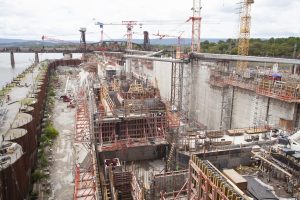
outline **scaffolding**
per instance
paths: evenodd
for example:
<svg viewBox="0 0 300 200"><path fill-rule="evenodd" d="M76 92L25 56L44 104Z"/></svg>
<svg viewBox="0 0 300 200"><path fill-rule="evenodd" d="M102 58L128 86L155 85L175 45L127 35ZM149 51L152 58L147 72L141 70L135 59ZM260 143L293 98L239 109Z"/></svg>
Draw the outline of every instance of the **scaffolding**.
<svg viewBox="0 0 300 200"><path fill-rule="evenodd" d="M92 199L98 200L97 193L98 193L96 181L96 158L92 141L93 136L91 136L91 132L89 112L89 104L87 101L87 97L84 89L82 87L77 94L77 104L75 118L75 144L80 145L86 148L87 153L85 157L81 163L76 162L75 170L74 185L74 195L73 199L85 199L94 200Z"/></svg>
<svg viewBox="0 0 300 200"><path fill-rule="evenodd" d="M75 168L75 172L74 191L74 200L77 199L85 199L94 200L98 199L96 195L96 183L94 171L94 165L93 167L94 162L89 159L83 163L87 166L85 166L82 164L77 164ZM90 159L93 155L89 155Z"/></svg>
<svg viewBox="0 0 300 200"><path fill-rule="evenodd" d="M90 127L89 122L90 124L89 117L88 107L87 105L85 92L82 90L80 91L79 92L77 98L77 103L75 117L75 144L76 142L81 143L85 143L90 142Z"/></svg>
<svg viewBox="0 0 300 200"><path fill-rule="evenodd" d="M102 197L102 199L106 200L111 199L115 200L119 199L130 200L144 200L145 198L144 189L139 183L136 176L135 175L132 171L124 171L120 170L120 171L116 170L114 165L110 164L107 168L108 172L105 180L105 176L101 172L100 174Z"/></svg>
<svg viewBox="0 0 300 200"><path fill-rule="evenodd" d="M224 88L230 86L238 87L239 88L252 91L259 95L291 103L300 103L300 84L296 82L285 81L271 80L267 78L256 78L258 79L243 78L230 74L225 76L220 72L212 70L208 83L213 86L218 87Z"/></svg>
<svg viewBox="0 0 300 200"><path fill-rule="evenodd" d="M167 111L166 105L164 104L156 94L160 92L153 87L145 85L137 80L130 84L125 80L122 84L118 82L121 86L119 91L116 91L111 85L115 86L116 81L106 83L101 86L99 94L100 96L97 108L99 112L96 112L93 119L95 136L98 144L98 150L103 151L113 151L143 144L149 144L149 141L158 142L165 141L166 133L168 126L168 117L173 119L171 126L179 125L179 120L174 115Z"/></svg>

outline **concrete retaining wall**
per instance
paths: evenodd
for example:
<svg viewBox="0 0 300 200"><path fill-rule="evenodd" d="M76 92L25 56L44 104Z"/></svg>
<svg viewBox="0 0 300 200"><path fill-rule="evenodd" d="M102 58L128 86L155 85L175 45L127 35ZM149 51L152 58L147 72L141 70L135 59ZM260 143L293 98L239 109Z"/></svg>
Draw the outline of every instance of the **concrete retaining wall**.
<svg viewBox="0 0 300 200"><path fill-rule="evenodd" d="M219 169L228 168L234 168L239 166L240 165L247 165L251 164L251 152L252 148L250 147L251 148L234 149L221 151L197 154L197 158L198 157L203 160L208 160L213 164Z"/></svg>
<svg viewBox="0 0 300 200"><path fill-rule="evenodd" d="M159 159L163 158L166 154L166 151L167 145L154 145L150 146L142 146L126 148L122 150L114 151L112 151L98 152L98 156L102 162L105 159L119 158L122 161L131 161L144 160Z"/></svg>

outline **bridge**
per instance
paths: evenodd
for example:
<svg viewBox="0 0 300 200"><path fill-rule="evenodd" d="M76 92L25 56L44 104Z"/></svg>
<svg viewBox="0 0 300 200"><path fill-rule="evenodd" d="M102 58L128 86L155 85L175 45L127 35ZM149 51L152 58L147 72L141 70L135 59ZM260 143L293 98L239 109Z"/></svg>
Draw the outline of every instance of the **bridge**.
<svg viewBox="0 0 300 200"><path fill-rule="evenodd" d="M37 48L19 47L0 47L0 53L11 53L9 52L18 53L78 53L93 52L93 50L81 48L61 48L55 47Z"/></svg>
<svg viewBox="0 0 300 200"><path fill-rule="evenodd" d="M10 53L11 66L14 67L15 65L14 53L34 53L35 55L35 63L39 63L39 53L62 53L63 55L68 54L72 57L72 53L90 53L95 51L118 52L124 52L127 46L126 41L119 40L121 41L113 40L115 41L109 40L111 41L104 41L100 43L99 42L95 43L79 44L71 44L67 46L63 47L54 46L52 47L47 46L27 47L0 47L0 53ZM141 44L133 43L133 48L137 49L142 50L143 48Z"/></svg>
<svg viewBox="0 0 300 200"><path fill-rule="evenodd" d="M10 53L11 61L11 66L14 67L15 65L14 57L14 53L35 53L35 63L39 63L39 53L58 53L69 54L72 58L72 53L81 53L104 52L114 54L118 53L118 56L124 59L143 59L147 60L167 62L176 63L189 63L193 60L198 60L203 61L214 62L219 61L223 62L238 61L257 62L266 63L278 63L285 64L300 65L300 59L275 58L271 57L246 56L236 55L221 54L201 53L196 53L192 52L182 59L167 58L159 57L153 57L157 55L162 55L165 51L156 52L150 51L134 50L130 50L126 49L126 42L122 41L106 41L101 44L97 43L92 44L88 44L84 47L79 45L72 47L38 47L34 48L22 47L0 47L0 52L4 53L6 52ZM142 45L134 44L136 49L140 49Z"/></svg>

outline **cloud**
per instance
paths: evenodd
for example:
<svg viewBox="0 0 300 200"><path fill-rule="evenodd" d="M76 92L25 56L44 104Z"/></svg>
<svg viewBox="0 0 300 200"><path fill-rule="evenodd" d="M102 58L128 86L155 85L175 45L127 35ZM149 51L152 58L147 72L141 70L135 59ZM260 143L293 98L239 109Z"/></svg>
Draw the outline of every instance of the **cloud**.
<svg viewBox="0 0 300 200"><path fill-rule="evenodd" d="M124 20L151 20L153 25L144 25L140 29L138 25L134 27L134 32L141 32L145 30L150 31L150 38L158 31L171 35L178 34L179 31L184 31L183 37L190 37L191 33L191 23L184 23L192 14L192 0L183 1L165 0L154 0L150 1L136 0L89 0L85 1L79 0L43 0L0 0L0 37L32 39L40 39L42 35L50 35L59 39L66 39L79 40L80 36L78 29L81 27L87 27L87 40L98 40L100 36L100 29L94 23L93 18L105 23L115 22L120 23ZM300 4L299 0L256 0L252 7L252 22L251 35L254 37L279 37L296 36L299 34ZM239 17L237 13L238 5L239 0L202 0L202 12L203 20L201 36L204 38L225 38L238 36L238 31ZM106 39L111 38L123 38L126 33L126 26L114 26L106 25L104 29ZM166 20L177 20L168 25ZM142 37L139 35L134 35L134 37Z"/></svg>

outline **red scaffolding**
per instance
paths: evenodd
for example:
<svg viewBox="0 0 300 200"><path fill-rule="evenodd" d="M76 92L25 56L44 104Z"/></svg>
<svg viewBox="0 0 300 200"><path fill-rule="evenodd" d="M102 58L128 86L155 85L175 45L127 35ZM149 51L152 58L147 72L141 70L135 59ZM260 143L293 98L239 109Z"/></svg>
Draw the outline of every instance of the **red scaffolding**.
<svg viewBox="0 0 300 200"><path fill-rule="evenodd" d="M88 200L97 199L96 174L96 164L94 148L92 147L91 138L90 126L87 97L83 89L78 92L77 99L77 104L75 118L75 143L82 146L86 147L87 152L86 156L81 163L76 162L74 184L75 182L74 191L74 200L83 199Z"/></svg>
<svg viewBox="0 0 300 200"><path fill-rule="evenodd" d="M75 170L75 177L74 196L74 200L84 199L87 200L97 199L96 194L96 182L94 172L93 164L91 162L90 166L86 169L79 165L76 165Z"/></svg>
<svg viewBox="0 0 300 200"><path fill-rule="evenodd" d="M87 102L85 93L82 89L78 94L77 100L77 104L75 118L75 142L79 142L80 143L85 142L89 142L90 140L90 135L89 116Z"/></svg>

